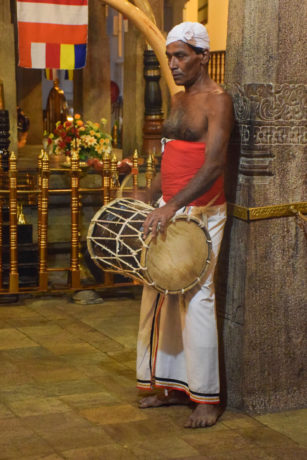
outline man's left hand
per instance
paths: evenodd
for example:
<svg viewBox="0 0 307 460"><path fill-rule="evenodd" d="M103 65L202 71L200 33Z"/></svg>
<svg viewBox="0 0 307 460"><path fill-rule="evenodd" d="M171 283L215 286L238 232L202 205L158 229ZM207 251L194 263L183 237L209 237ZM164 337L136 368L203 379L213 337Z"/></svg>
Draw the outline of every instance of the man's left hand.
<svg viewBox="0 0 307 460"><path fill-rule="evenodd" d="M149 214L146 219L144 223L144 239L151 231L153 238L156 237L157 233L160 232L164 233L165 231L166 225L171 218L175 215L177 208L173 205L169 203L160 208L156 209Z"/></svg>

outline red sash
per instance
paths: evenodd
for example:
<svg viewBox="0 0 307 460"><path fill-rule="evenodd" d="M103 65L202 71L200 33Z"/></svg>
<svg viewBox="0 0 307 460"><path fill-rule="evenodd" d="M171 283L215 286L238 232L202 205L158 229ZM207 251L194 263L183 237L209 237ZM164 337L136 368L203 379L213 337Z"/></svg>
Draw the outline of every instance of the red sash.
<svg viewBox="0 0 307 460"><path fill-rule="evenodd" d="M161 167L162 191L164 201L167 202L182 189L184 188L205 162L205 143L197 142L192 142L177 140L173 140L166 143L162 158ZM222 175L213 184L210 190L189 204L195 206L203 206L207 204L217 195L219 195L212 205L219 205L225 203L224 188L224 180Z"/></svg>

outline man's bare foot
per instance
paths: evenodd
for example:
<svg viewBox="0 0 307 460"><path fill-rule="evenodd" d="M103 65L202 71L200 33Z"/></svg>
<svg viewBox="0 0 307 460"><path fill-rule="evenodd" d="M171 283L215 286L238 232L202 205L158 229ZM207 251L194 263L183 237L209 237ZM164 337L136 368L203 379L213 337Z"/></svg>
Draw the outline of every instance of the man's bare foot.
<svg viewBox="0 0 307 460"><path fill-rule="evenodd" d="M174 390L168 391L168 395L161 393L154 395L145 397L139 401L139 408L143 409L148 408L153 408L162 406L177 405L189 405L190 401L189 397L184 393L180 391Z"/></svg>
<svg viewBox="0 0 307 460"><path fill-rule="evenodd" d="M207 427L211 426L215 424L222 413L223 412L222 408L218 405L204 404L197 404L191 415L188 420L184 426L186 428L196 428Z"/></svg>

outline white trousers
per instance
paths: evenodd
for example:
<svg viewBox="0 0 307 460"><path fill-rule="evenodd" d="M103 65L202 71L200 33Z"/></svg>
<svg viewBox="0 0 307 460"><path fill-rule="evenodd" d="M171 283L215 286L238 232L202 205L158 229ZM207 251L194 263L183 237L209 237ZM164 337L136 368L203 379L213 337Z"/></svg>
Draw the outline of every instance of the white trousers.
<svg viewBox="0 0 307 460"><path fill-rule="evenodd" d="M194 214L204 220L212 241L212 247L211 260L201 288L197 286L183 295L162 295L152 288L144 286L141 306L140 319L137 349L137 387L143 389L150 389L154 387L182 390L195 402L214 404L219 403L219 372L217 327L215 305L214 272L223 235L224 226L226 221L226 204L207 208L204 215L198 212L202 208L190 207L183 211ZM177 212L182 213L183 209Z"/></svg>

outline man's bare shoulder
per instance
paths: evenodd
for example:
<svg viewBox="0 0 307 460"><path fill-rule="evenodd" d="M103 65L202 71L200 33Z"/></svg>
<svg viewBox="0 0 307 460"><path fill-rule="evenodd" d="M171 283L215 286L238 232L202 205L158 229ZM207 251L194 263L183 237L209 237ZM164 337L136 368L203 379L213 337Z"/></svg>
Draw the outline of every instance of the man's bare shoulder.
<svg viewBox="0 0 307 460"><path fill-rule="evenodd" d="M208 116L210 112L213 116L219 114L233 118L233 102L231 97L223 88L219 87L219 88L213 91L208 93L204 96L205 100L202 101L206 104Z"/></svg>
<svg viewBox="0 0 307 460"><path fill-rule="evenodd" d="M230 95L220 86L216 84L211 88L209 89L205 89L198 95L201 97L207 100L208 103L221 104L231 104L232 106L232 100Z"/></svg>

